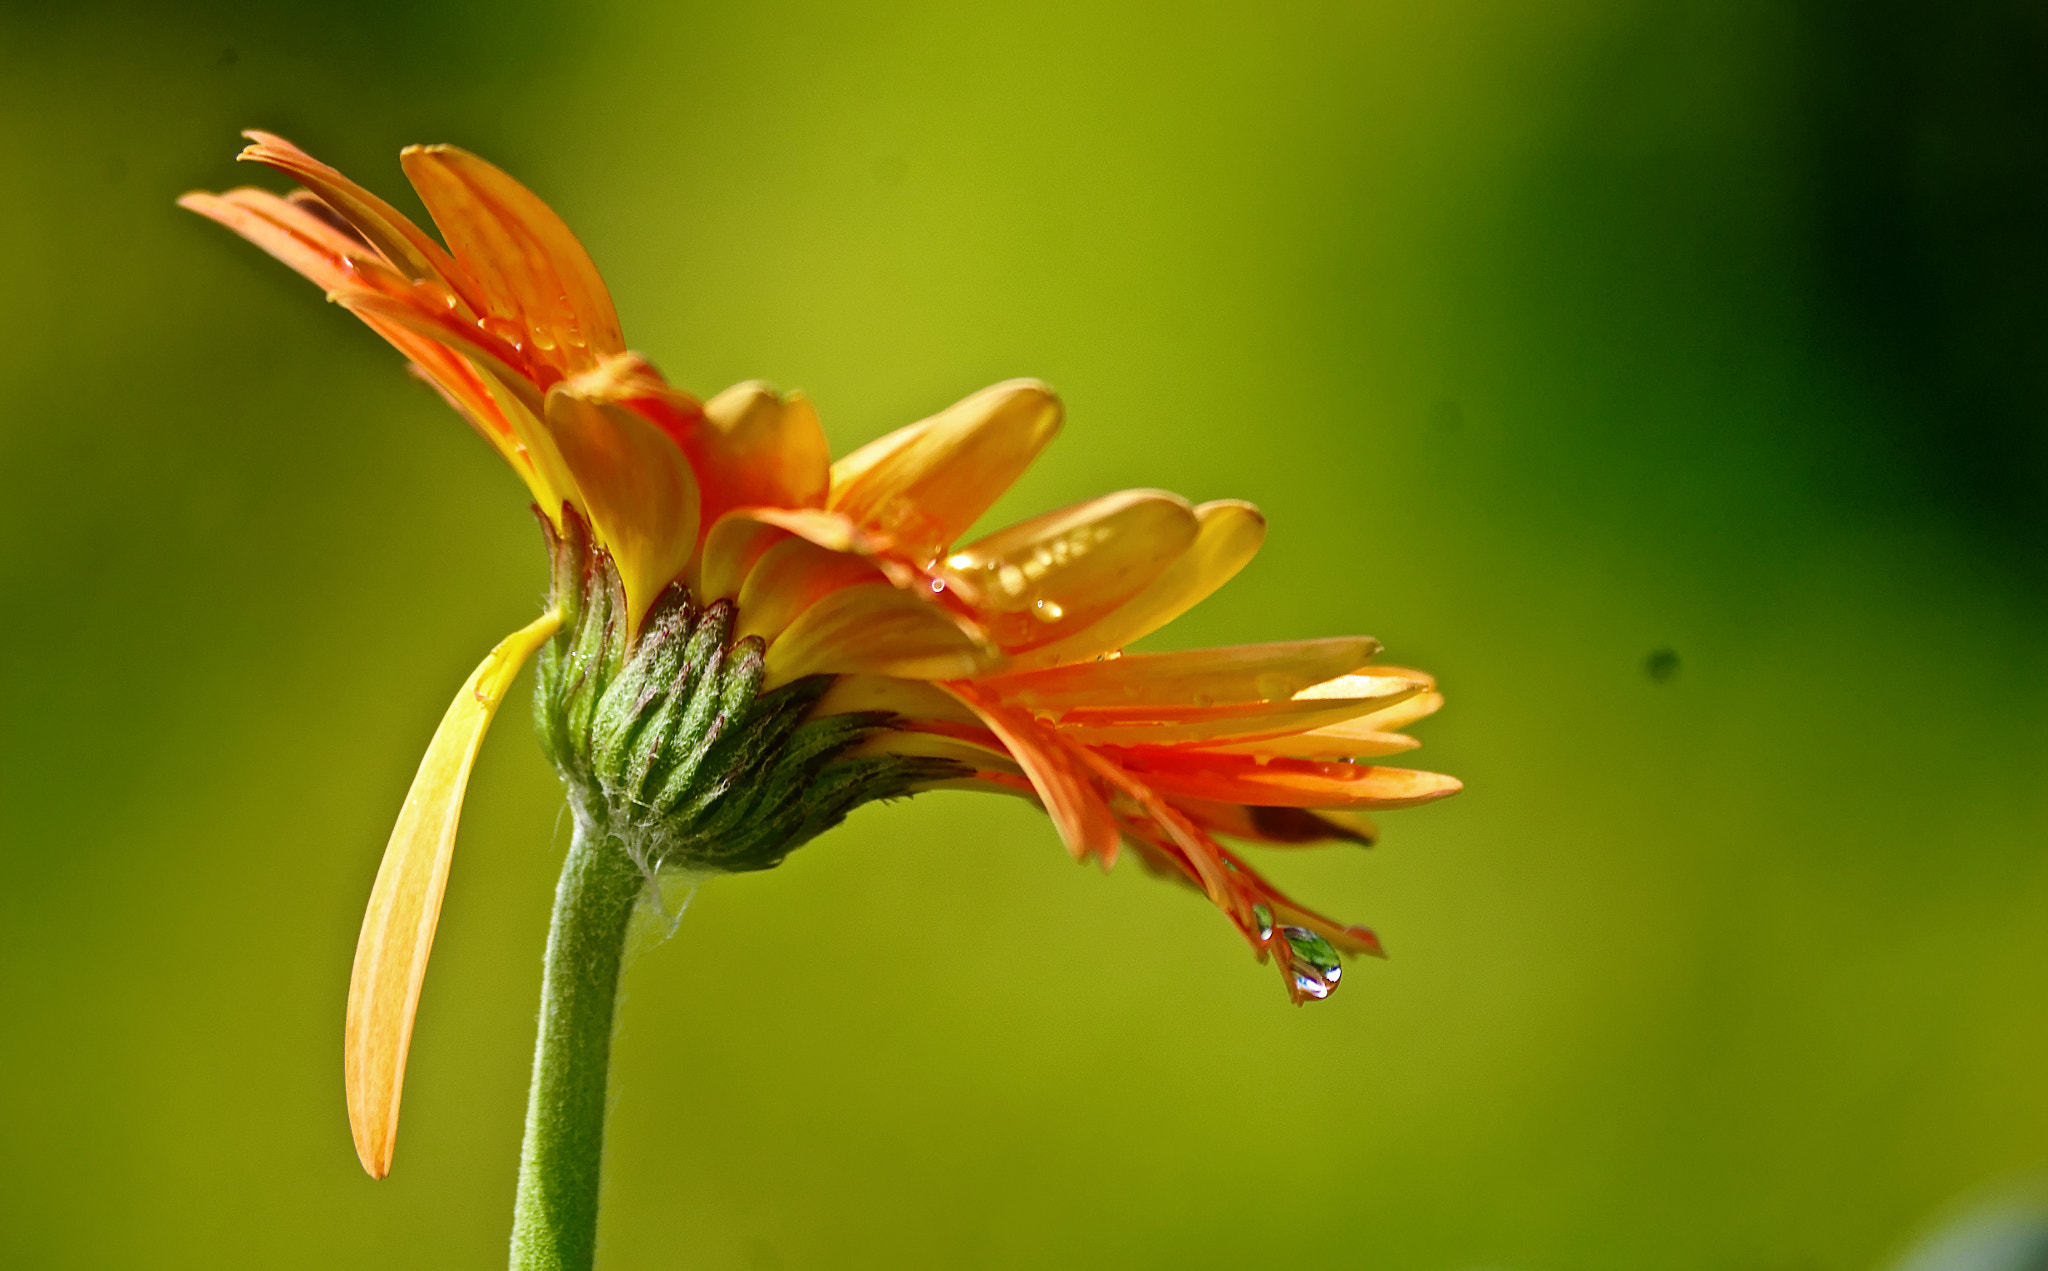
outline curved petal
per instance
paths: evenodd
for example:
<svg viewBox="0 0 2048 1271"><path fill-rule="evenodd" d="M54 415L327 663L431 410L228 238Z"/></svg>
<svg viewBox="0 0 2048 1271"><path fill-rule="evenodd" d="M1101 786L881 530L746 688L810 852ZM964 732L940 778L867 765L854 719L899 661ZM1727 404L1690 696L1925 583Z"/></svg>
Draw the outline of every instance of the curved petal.
<svg viewBox="0 0 2048 1271"><path fill-rule="evenodd" d="M1270 703L1244 703L1218 706L1077 708L1056 716L1052 725L1061 735L1089 745L1170 746L1296 735L1365 715L1425 691L1420 683L1395 677L1346 677L1358 682L1355 696Z"/></svg>
<svg viewBox="0 0 2048 1271"><path fill-rule="evenodd" d="M1265 520L1253 505L1235 499L1203 504L1194 509L1200 528L1194 544L1139 594L1086 628L1020 655L1016 661L1025 669L1085 661L1115 651L1165 625L1199 603L1237 573L1256 553L1264 538Z"/></svg>
<svg viewBox="0 0 2048 1271"><path fill-rule="evenodd" d="M1188 743L1202 750L1222 753L1279 756L1307 759L1357 759L1383 756L1417 748L1420 743L1407 735L1382 730L1360 720L1353 719L1300 732L1265 737L1225 739L1219 741Z"/></svg>
<svg viewBox="0 0 2048 1271"><path fill-rule="evenodd" d="M918 596L879 579L874 583L840 588L803 610L767 650L767 684L770 688L813 673L863 673L938 680L966 678L991 667L1000 656L964 626L961 620Z"/></svg>
<svg viewBox="0 0 2048 1271"><path fill-rule="evenodd" d="M383 1178L390 1170L409 1041L448 876L465 787L478 749L500 702L522 665L560 626L560 613L551 611L494 647L446 711L408 792L375 881L356 950L347 1009L345 1037L345 1088L352 1132L361 1163L373 1178Z"/></svg>
<svg viewBox="0 0 2048 1271"><path fill-rule="evenodd" d="M703 405L706 426L694 431L692 456L704 487L706 519L714 519L730 508L755 505L789 508L822 508L830 483L830 450L812 403L801 393L781 395L763 381L748 381L728 388Z"/></svg>
<svg viewBox="0 0 2048 1271"><path fill-rule="evenodd" d="M365 244L352 243L282 197L249 186L216 195L202 191L187 192L176 201L178 205L221 224L329 292L364 284L358 274L358 260L374 268L390 269L388 263Z"/></svg>
<svg viewBox="0 0 2048 1271"><path fill-rule="evenodd" d="M1211 832L1275 846L1306 846L1341 841L1372 847L1378 840L1378 830L1362 815L1341 811L1215 803L1203 800L1175 799L1175 805Z"/></svg>
<svg viewBox="0 0 2048 1271"><path fill-rule="evenodd" d="M683 452L666 433L623 407L592 402L557 388L546 398L545 428L574 477L582 504L600 541L611 552L626 591L631 625L635 632L648 607L689 563L697 541L699 506L696 482Z"/></svg>
<svg viewBox="0 0 2048 1271"><path fill-rule="evenodd" d="M1445 797L1463 788L1458 780L1442 774L1388 767L1261 757L1178 748L1121 751L1121 762L1149 786L1170 796L1230 803L1313 808L1330 807L1404 807Z"/></svg>
<svg viewBox="0 0 2048 1271"><path fill-rule="evenodd" d="M738 621L734 637L758 636L771 645L796 618L829 594L840 589L885 581L873 565L857 556L829 551L801 538L787 537L762 552L740 589L737 600Z"/></svg>
<svg viewBox="0 0 2048 1271"><path fill-rule="evenodd" d="M1006 700L1035 710L1059 711L1077 707L1179 706L1288 701L1302 691L1363 667L1381 651L1379 642L1369 637L1334 638L1222 647L1177 652L1134 654L1000 676L981 681L985 688Z"/></svg>
<svg viewBox="0 0 2048 1271"><path fill-rule="evenodd" d="M730 514L717 519L706 533L692 590L699 600L736 599L742 586L757 562L769 548L789 537L787 530L743 515Z"/></svg>
<svg viewBox="0 0 2048 1271"><path fill-rule="evenodd" d="M586 250L556 213L522 184L488 162L452 146L407 146L400 162L463 270L476 280L488 307L484 315L520 323L536 353L570 371L583 370L603 357L624 352L625 347L611 297Z"/></svg>
<svg viewBox="0 0 2048 1271"><path fill-rule="evenodd" d="M979 693L975 685L958 683L941 685L985 722L1021 768L1039 797L1072 857L1084 861L1094 855L1107 868L1116 859L1122 836L1116 819L1081 759L1056 739L1043 734L1028 713L1017 711Z"/></svg>
<svg viewBox="0 0 2048 1271"><path fill-rule="evenodd" d="M939 413L857 450L833 466L827 506L891 541L896 549L920 566L932 562L979 518L1025 469L1059 429L1063 417L1060 402L1047 386L1035 380L1012 380L984 389Z"/></svg>
<svg viewBox="0 0 2048 1271"><path fill-rule="evenodd" d="M999 645L1013 650L1051 643L1070 631L1081 630L1138 594L1193 544L1199 530L1191 506L1177 495L1157 490L1126 490L1031 518L956 549L934 574L982 617Z"/></svg>
<svg viewBox="0 0 2048 1271"><path fill-rule="evenodd" d="M411 280L436 279L460 292L471 292L447 251L390 204L279 136L258 130L248 130L242 134L252 142L237 155L238 160L256 162L292 176L351 224L393 266ZM475 308L474 293L464 295Z"/></svg>
<svg viewBox="0 0 2048 1271"><path fill-rule="evenodd" d="M813 708L813 716L872 711L885 711L911 721L979 726L979 717L955 697L929 681L872 675L840 675Z"/></svg>

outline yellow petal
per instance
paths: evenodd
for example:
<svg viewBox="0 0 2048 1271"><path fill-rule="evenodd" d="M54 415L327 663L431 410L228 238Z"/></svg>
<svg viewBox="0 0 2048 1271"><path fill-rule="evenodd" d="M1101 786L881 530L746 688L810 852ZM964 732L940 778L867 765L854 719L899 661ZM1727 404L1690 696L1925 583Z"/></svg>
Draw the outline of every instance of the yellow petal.
<svg viewBox="0 0 2048 1271"><path fill-rule="evenodd" d="M830 449L812 404L799 392L784 397L762 381L748 381L729 388L703 405L708 426L696 432L694 456L704 488L707 518L715 518L731 507L755 505L795 508L823 507L830 480Z"/></svg>
<svg viewBox="0 0 2048 1271"><path fill-rule="evenodd" d="M1375 728L1358 718L1302 732L1259 738L1229 740L1217 743L1196 743L1202 749L1228 753L1281 756L1308 759L1356 759L1382 756L1416 748L1421 744L1412 737Z"/></svg>
<svg viewBox="0 0 2048 1271"><path fill-rule="evenodd" d="M871 675L841 675L812 709L815 716L870 711L887 711L913 720L936 721L973 725L979 723L979 717L952 696L928 681Z"/></svg>
<svg viewBox="0 0 2048 1271"><path fill-rule="evenodd" d="M1157 490L1126 490L1032 518L956 549L934 573L979 613L998 643L1011 651L1051 643L1071 631L1081 630L1141 592L1193 544L1199 529L1191 506L1177 495Z"/></svg>
<svg viewBox="0 0 2048 1271"><path fill-rule="evenodd" d="M611 553L625 589L633 629L664 588L679 576L695 551L699 519L699 498L695 478L680 447L664 432L626 408L590 401L557 387L546 398L545 428L573 475L585 510L599 539Z"/></svg>
<svg viewBox="0 0 2048 1271"><path fill-rule="evenodd" d="M985 688L1010 702L1037 711L1059 711L1076 707L1208 705L1290 701L1297 693L1363 667L1381 650L1379 642L1369 637L1339 637L1224 647L1167 653L1137 654L1001 676L984 681Z"/></svg>
<svg viewBox="0 0 2048 1271"><path fill-rule="evenodd" d="M797 617L835 590L883 581L875 566L857 556L829 551L801 538L787 537L762 553L739 591L736 639L752 635L772 644Z"/></svg>
<svg viewBox="0 0 2048 1271"><path fill-rule="evenodd" d="M479 746L501 700L523 663L559 628L561 615L552 611L502 641L482 662L445 713L409 790L376 877L356 951L348 1002L345 1035L345 1087L352 1132L361 1163L374 1179L386 1176L391 1165L407 1050L448 875L465 787Z"/></svg>
<svg viewBox="0 0 2048 1271"><path fill-rule="evenodd" d="M973 636L963 622L922 597L880 580L874 583L842 588L811 604L769 647L766 660L767 684L771 687L814 673L863 673L919 679L961 679L991 668L1001 656Z"/></svg>
<svg viewBox="0 0 2048 1271"><path fill-rule="evenodd" d="M706 534L701 554L697 584L693 590L701 601L736 598L743 583L762 555L772 546L788 537L787 531L740 513L719 517Z"/></svg>
<svg viewBox="0 0 2048 1271"><path fill-rule="evenodd" d="M1059 400L1044 383L1015 379L984 389L938 414L859 449L833 466L827 507L888 538L899 552L920 565L933 561L1007 489L1058 431L1063 416Z"/></svg>
<svg viewBox="0 0 2048 1271"><path fill-rule="evenodd" d="M1338 724L1406 699L1424 691L1421 684L1398 677L1345 677L1354 682L1355 696L1219 706L1078 708L1055 715L1053 727L1061 734L1087 745L1149 746L1178 745L1292 735Z"/></svg>
<svg viewBox="0 0 2048 1271"><path fill-rule="evenodd" d="M1355 722L1360 726L1385 731L1400 728L1432 714L1442 707L1445 699L1440 692L1429 692L1383 711L1378 711Z"/></svg>
<svg viewBox="0 0 2048 1271"><path fill-rule="evenodd" d="M1196 605L1237 573L1257 552L1265 533L1265 520L1253 505L1234 499L1201 504L1194 511L1200 526L1194 544L1134 598L1083 629L1017 657L1020 668L1048 667L1085 661L1119 649L1168 623Z"/></svg>
<svg viewBox="0 0 2048 1271"><path fill-rule="evenodd" d="M462 150L446 146L412 146L401 152L401 164L444 236L457 262L482 287L490 316L522 324L534 352L573 371L586 369L600 358L625 351L618 319L608 291L586 250L556 213L524 186L493 165Z"/></svg>

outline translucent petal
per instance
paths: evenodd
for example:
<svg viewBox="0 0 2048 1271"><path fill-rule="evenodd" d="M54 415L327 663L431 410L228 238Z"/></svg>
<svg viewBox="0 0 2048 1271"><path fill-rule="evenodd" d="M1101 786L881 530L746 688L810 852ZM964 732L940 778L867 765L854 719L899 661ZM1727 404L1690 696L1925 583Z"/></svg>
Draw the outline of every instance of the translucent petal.
<svg viewBox="0 0 2048 1271"><path fill-rule="evenodd" d="M986 688L1010 702L1035 710L1058 711L1074 707L1177 706L1288 701L1303 690L1364 667L1380 650L1379 642L1368 637L1333 638L1130 655L1002 676L985 681Z"/></svg>
<svg viewBox="0 0 2048 1271"><path fill-rule="evenodd" d="M1019 668L1048 667L1092 659L1117 650L1163 626L1193 607L1236 574L1256 553L1264 538L1265 522L1252 504L1230 500L1203 504L1194 509L1200 527L1194 544L1139 594L1084 629L1018 656Z"/></svg>
<svg viewBox="0 0 2048 1271"><path fill-rule="evenodd" d="M762 381L748 381L729 388L703 405L707 426L696 431L692 453L704 487L707 517L715 518L729 508L752 505L798 508L823 507L830 482L830 451L813 405L800 392L783 396Z"/></svg>
<svg viewBox="0 0 2048 1271"><path fill-rule="evenodd" d="M814 715L877 711L886 711L914 721L939 721L975 725L980 718L952 695L928 681L871 675L841 675L814 707Z"/></svg>
<svg viewBox="0 0 2048 1271"><path fill-rule="evenodd" d="M772 644L796 618L833 591L883 581L875 567L858 556L829 551L801 538L785 537L762 553L739 591L737 637L757 636Z"/></svg>
<svg viewBox="0 0 2048 1271"><path fill-rule="evenodd" d="M1383 756L1416 748L1420 743L1407 735L1381 730L1354 719L1301 732L1258 738L1193 743L1201 749L1224 753L1285 756L1309 759L1354 759Z"/></svg>
<svg viewBox="0 0 2048 1271"><path fill-rule="evenodd" d="M1262 757L1177 748L1121 752L1121 761L1151 787L1174 797L1266 806L1390 808L1408 806L1448 796L1462 788L1458 780L1440 774L1389 767Z"/></svg>
<svg viewBox="0 0 2048 1271"><path fill-rule="evenodd" d="M524 325L533 351L572 372L584 369L603 357L625 352L618 319L608 291L586 250L562 220L544 202L502 170L460 149L446 146L412 146L400 153L402 166L447 241L456 260L485 293L486 316L513 320Z"/></svg>
<svg viewBox="0 0 2048 1271"><path fill-rule="evenodd" d="M1060 733L1086 745L1169 746L1299 734L1365 715L1424 691L1422 684L1398 677L1354 677L1357 696L1215 706L1077 708L1046 717Z"/></svg>
<svg viewBox="0 0 2048 1271"><path fill-rule="evenodd" d="M242 134L253 142L238 155L239 160L257 162L294 177L350 223L389 263L411 280L434 278L461 292L469 289L445 249L391 205L281 137L253 129ZM475 295L466 296L474 306Z"/></svg>
<svg viewBox="0 0 2048 1271"><path fill-rule="evenodd" d="M574 477L582 506L603 545L610 550L626 592L631 622L635 628L659 593L679 576L695 551L699 517L698 487L683 452L667 434L624 407L592 402L558 388L547 396L545 428Z"/></svg>
<svg viewBox="0 0 2048 1271"><path fill-rule="evenodd" d="M1001 656L971 632L966 623L913 593L881 581L836 590L802 612L767 650L767 683L772 687L812 673L863 673L939 680L965 678L991 668Z"/></svg>
<svg viewBox="0 0 2048 1271"><path fill-rule="evenodd" d="M1011 651L1049 643L1102 617L1143 590L1194 543L1198 527L1191 506L1177 495L1155 490L1126 490L1035 517L956 549L933 573L979 614L998 643Z"/></svg>
<svg viewBox="0 0 2048 1271"><path fill-rule="evenodd" d="M373 1178L383 1178L390 1170L409 1042L451 862L464 791L478 749L501 700L525 660L560 627L560 616L553 611L501 642L481 663L444 714L409 790L376 878L357 946L349 993L345 1034L345 1085L352 1132L361 1163Z"/></svg>
<svg viewBox="0 0 2048 1271"><path fill-rule="evenodd" d="M1302 846L1344 841L1370 847L1378 840L1377 830L1368 819L1351 812L1228 804L1191 799L1174 799L1175 805L1212 832L1270 845Z"/></svg>
<svg viewBox="0 0 2048 1271"><path fill-rule="evenodd" d="M768 549L789 536L787 531L743 514L721 516L706 534L700 557L699 576L693 590L702 601L736 598L749 573Z"/></svg>
<svg viewBox="0 0 2048 1271"><path fill-rule="evenodd" d="M890 541L905 556L921 566L935 560L986 511L1035 458L1061 426L1062 410L1058 399L1044 383L1016 379L984 389L932 417L869 444L834 465L827 506Z"/></svg>

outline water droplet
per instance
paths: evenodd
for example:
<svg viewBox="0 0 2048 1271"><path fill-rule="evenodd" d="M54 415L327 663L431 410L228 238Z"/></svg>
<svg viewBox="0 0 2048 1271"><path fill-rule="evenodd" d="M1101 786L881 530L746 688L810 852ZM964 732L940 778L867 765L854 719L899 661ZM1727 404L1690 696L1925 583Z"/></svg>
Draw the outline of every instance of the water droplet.
<svg viewBox="0 0 2048 1271"><path fill-rule="evenodd" d="M1294 689L1292 680L1287 676L1276 673L1259 674L1255 679L1253 688L1263 702L1276 702L1288 700L1292 697Z"/></svg>
<svg viewBox="0 0 2048 1271"><path fill-rule="evenodd" d="M1033 603L1033 614L1044 622L1051 623L1059 621L1064 615L1064 610L1058 603L1049 599L1041 599Z"/></svg>
<svg viewBox="0 0 2048 1271"><path fill-rule="evenodd" d="M1297 991L1308 997L1319 1000L1327 998L1333 990L1332 985L1310 974L1297 972L1294 981Z"/></svg>
<svg viewBox="0 0 2048 1271"><path fill-rule="evenodd" d="M1273 917L1270 909L1264 904L1253 905L1252 913L1257 923L1258 937L1262 942L1270 939L1273 929Z"/></svg>
<svg viewBox="0 0 2048 1271"><path fill-rule="evenodd" d="M525 334L524 328L518 323L506 318L491 315L478 319L477 325L487 333L516 346L520 344Z"/></svg>
<svg viewBox="0 0 2048 1271"><path fill-rule="evenodd" d="M1333 992L1342 975L1341 961L1335 948L1321 935L1306 928L1288 926L1280 929L1287 946L1289 967L1297 993L1320 1000Z"/></svg>
<svg viewBox="0 0 2048 1271"><path fill-rule="evenodd" d="M942 579L934 578L930 580L930 588L933 593L943 593L946 589L946 582Z"/></svg>

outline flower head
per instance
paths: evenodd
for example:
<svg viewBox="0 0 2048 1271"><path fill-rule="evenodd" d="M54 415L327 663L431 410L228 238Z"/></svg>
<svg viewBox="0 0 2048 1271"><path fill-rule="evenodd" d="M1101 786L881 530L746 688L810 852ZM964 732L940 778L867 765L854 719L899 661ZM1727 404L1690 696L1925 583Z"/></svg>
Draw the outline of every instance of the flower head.
<svg viewBox="0 0 2048 1271"><path fill-rule="evenodd" d="M1018 794L1042 805L1073 856L1109 867L1127 846L1151 869L1205 893L1299 1002L1325 997L1339 984L1342 954L1381 953L1374 934L1303 908L1262 878L1227 840L1283 847L1376 839L1363 811L1421 803L1458 790L1452 777L1362 762L1415 746L1399 729L1441 705L1429 675L1375 664L1377 641L1350 637L1170 653L1122 653L1214 592L1257 552L1265 523L1253 505L1231 499L1197 505L1159 489L1118 492L959 541L1061 428L1060 400L1036 380L999 383L832 462L811 403L756 382L699 402L626 347L607 290L584 249L546 204L497 168L453 147L409 147L401 159L446 248L375 196L276 136L253 132L241 157L284 171L304 187L284 197L250 188L181 199L296 268L400 350L524 479L544 520L555 568L551 610L488 656L444 717L401 814L371 899L350 993L349 1091L359 1150L373 1174L388 1168L404 1059L470 764L504 690L527 657L542 653L537 705L542 738L579 812L616 826L645 870L762 868L867 800L944 786Z"/></svg>

